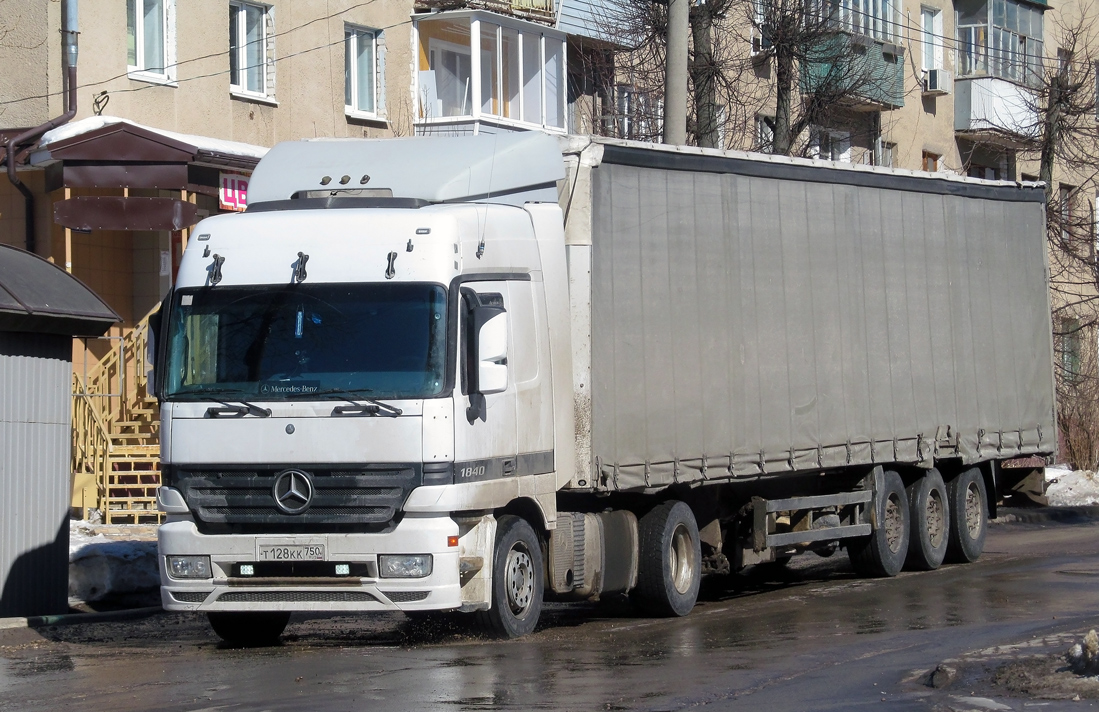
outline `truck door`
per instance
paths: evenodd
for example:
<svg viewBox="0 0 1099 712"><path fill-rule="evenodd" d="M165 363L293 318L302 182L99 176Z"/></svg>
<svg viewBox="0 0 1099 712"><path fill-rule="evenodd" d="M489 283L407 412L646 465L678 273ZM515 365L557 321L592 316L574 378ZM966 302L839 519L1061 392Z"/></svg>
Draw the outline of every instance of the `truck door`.
<svg viewBox="0 0 1099 712"><path fill-rule="evenodd" d="M516 423L516 382L508 358L514 351L514 339L508 281L486 281L464 283L459 301L458 373L455 403L455 482L459 484L513 476L516 468L517 442ZM482 363L481 356L486 356L497 366L506 366L506 383L499 381L489 384L483 393L478 391L478 370ZM506 324L506 346L503 353L487 353L483 347L478 354L478 337L490 342L500 335L501 321ZM500 378L503 374L498 367L493 377Z"/></svg>

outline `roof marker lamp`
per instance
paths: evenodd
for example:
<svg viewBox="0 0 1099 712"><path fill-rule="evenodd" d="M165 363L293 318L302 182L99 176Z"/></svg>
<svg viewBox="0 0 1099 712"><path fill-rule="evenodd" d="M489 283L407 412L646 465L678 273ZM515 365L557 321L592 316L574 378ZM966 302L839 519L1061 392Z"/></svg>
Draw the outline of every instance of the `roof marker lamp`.
<svg viewBox="0 0 1099 712"><path fill-rule="evenodd" d="M185 556L166 556L169 575L175 579L207 579L212 578L210 557L205 555L200 556L192 555Z"/></svg>
<svg viewBox="0 0 1099 712"><path fill-rule="evenodd" d="M381 578L423 578L431 575L433 562L431 554L424 554L420 555L378 555L379 574Z"/></svg>

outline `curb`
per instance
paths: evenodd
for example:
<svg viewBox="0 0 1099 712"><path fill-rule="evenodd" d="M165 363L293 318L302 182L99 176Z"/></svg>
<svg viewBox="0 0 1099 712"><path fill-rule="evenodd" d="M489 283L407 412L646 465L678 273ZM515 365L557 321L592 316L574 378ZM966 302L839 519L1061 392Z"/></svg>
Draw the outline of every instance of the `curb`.
<svg viewBox="0 0 1099 712"><path fill-rule="evenodd" d="M147 617L163 612L160 606L113 611L24 617L0 618L0 630L81 624L129 620Z"/></svg>

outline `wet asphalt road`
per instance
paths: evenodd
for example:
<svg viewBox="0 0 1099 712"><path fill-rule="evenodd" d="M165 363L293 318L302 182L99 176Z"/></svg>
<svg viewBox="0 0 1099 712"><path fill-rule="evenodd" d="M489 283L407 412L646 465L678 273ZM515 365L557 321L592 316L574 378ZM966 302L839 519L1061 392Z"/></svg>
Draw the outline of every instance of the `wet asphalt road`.
<svg viewBox="0 0 1099 712"><path fill-rule="evenodd" d="M942 661L969 653L980 669L981 649L1044 638L1060 651L1071 635L1099 625L1099 523L997 524L991 529L983 558L978 563L882 580L856 579L842 553L826 560L812 555L796 558L788 570L734 577L730 587L709 586L696 610L684 620L639 619L628 605L550 605L538 632L524 640L501 642L482 639L458 623L408 621L401 615L292 619L281 646L259 650L221 647L201 616L162 614L140 620L0 632L0 710L387 710L729 710L906 710L989 709L961 698L976 695L993 698L1006 709L1086 709L1099 701L1041 703L1008 695L971 675L942 691L925 685L926 673ZM1008 655L1033 653L1033 643Z"/></svg>

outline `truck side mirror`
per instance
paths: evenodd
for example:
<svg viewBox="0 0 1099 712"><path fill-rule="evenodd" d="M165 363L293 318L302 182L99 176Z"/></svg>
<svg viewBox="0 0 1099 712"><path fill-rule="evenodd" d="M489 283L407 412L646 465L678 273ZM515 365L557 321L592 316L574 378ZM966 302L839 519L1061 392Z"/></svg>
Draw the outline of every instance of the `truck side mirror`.
<svg viewBox="0 0 1099 712"><path fill-rule="evenodd" d="M462 293L465 309L465 377L470 403L466 413L471 424L478 419L485 421L487 417L487 408L484 395L505 391L508 380L507 357L507 344L508 322L503 297L500 293L478 293L468 288L463 288Z"/></svg>

